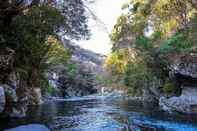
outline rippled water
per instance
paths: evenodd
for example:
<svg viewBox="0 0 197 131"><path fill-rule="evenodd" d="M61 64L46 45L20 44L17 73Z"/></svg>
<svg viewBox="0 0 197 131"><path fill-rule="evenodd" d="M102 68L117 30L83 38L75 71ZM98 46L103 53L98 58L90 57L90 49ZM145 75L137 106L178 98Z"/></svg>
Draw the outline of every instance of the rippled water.
<svg viewBox="0 0 197 131"><path fill-rule="evenodd" d="M0 121L0 130L15 127L21 125L36 123L37 124L43 124L47 126L52 130L57 131L125 131L130 130L129 127L142 127L140 128L135 128L135 130L154 130L179 131L197 131L197 116L193 116L173 114L168 114L161 111L159 109L157 106L151 103L142 103L135 101L127 100L123 98L117 98L113 99L93 97L85 97L83 98L76 98L68 100L63 100L55 102L51 102L40 106L34 107L30 107L27 117L22 119L9 119Z"/></svg>

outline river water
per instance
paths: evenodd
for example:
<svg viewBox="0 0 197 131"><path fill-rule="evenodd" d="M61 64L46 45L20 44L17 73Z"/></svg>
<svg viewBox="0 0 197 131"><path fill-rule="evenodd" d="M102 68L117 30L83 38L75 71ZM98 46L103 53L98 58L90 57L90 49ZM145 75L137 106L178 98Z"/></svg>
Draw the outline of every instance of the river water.
<svg viewBox="0 0 197 131"><path fill-rule="evenodd" d="M193 131L197 131L197 116L191 115L170 114L162 112L158 107L158 106L152 103L141 103L143 102L129 100L122 97L116 97L111 99L110 97L104 97L93 96L89 97L74 98L65 100L59 100L55 102L51 102L38 106L29 107L28 113L26 118L18 119L8 119L0 121L0 130L5 129L11 128L22 125L31 124L41 124L45 125L53 131L130 131L131 129L135 131L141 130L146 131Z"/></svg>

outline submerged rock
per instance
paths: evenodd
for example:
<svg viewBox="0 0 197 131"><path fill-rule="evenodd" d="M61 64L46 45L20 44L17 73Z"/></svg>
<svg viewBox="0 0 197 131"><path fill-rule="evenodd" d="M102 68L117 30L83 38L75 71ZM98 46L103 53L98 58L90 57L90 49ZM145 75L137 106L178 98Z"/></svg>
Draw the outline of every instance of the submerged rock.
<svg viewBox="0 0 197 131"><path fill-rule="evenodd" d="M188 87L184 87L182 91L182 92L181 96L177 96L179 97L174 96L170 98L161 97L159 101L159 104L164 111L173 112L175 111L178 112L190 114L197 114L197 90L196 88Z"/></svg>
<svg viewBox="0 0 197 131"><path fill-rule="evenodd" d="M47 126L36 124L28 124L30 125L25 125L10 129L3 130L6 131L50 131L49 128L45 127Z"/></svg>

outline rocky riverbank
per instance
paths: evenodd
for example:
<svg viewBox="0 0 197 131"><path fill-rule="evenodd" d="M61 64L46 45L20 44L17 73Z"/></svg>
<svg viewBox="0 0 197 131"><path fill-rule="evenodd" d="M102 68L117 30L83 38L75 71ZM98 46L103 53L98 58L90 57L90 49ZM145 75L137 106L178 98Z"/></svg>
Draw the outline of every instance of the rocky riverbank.
<svg viewBox="0 0 197 131"><path fill-rule="evenodd" d="M2 117L25 117L28 105L38 105L43 103L43 97L46 99L55 96L55 97L66 98L76 96L83 96L92 94L96 93L101 83L98 79L99 73L102 72L102 64L104 56L95 53L88 50L83 49L78 46L71 43L65 43L65 48L69 49L71 53L71 58L68 63L66 67L60 64L52 67L48 70L46 70L46 77L50 85L47 90L47 87L43 88L39 87L29 87L27 83L23 80L24 75L25 75L23 71L13 68L14 58L15 60L15 54L14 50L8 49L0 52L0 59L1 57L0 66L0 113Z"/></svg>
<svg viewBox="0 0 197 131"><path fill-rule="evenodd" d="M143 89L141 95L137 96L129 96L129 99L143 101L149 101L158 103L162 110L170 113L177 112L187 114L197 114L197 54L195 53L186 53L182 54L174 54L168 58L169 62L168 67L168 76L175 84L169 86L168 88L173 88L174 93L168 93L163 91L164 85L162 82L155 78L151 83L150 81L149 87Z"/></svg>
<svg viewBox="0 0 197 131"><path fill-rule="evenodd" d="M172 111L183 113L192 114L196 114L197 112L197 54L193 53L189 53L191 54L186 54L178 56L175 61L171 64L170 69L171 69L169 73L170 73L171 77L173 77L179 87L180 89L181 87L181 95L179 96L173 96L169 98L165 97L161 97L159 100L159 104L162 108L164 110L170 112L174 112Z"/></svg>
<svg viewBox="0 0 197 131"><path fill-rule="evenodd" d="M75 96L83 96L92 94L97 93L98 90L101 90L102 84L97 78L103 70L102 67L102 63L104 56L83 49L78 46L71 44L65 44L65 47L70 49L72 53L72 56L69 62L71 68L66 68L62 65L57 65L53 67L46 71L46 76L48 80L51 85L51 92L45 91L38 87L26 87L24 83L21 78L21 74L12 68L13 67L14 51L9 49L1 54L1 57L5 56L9 56L9 61L5 62L1 61L1 66L0 68L2 73L0 76L1 80L0 89L0 112L3 117L7 116L12 117L24 117L26 113L28 105L37 105L43 103L43 95L45 99L53 97L63 98L67 98ZM158 101L159 105L164 111L173 112L178 112L190 114L197 113L197 90L196 88L197 84L196 79L197 81L197 55L193 54L185 54L177 57L175 61L170 64L169 69L169 76L174 80L181 91L180 95L166 94L162 92L154 86L161 86L161 82L154 80L156 81L150 85L152 85L148 90L144 89L142 93L144 97L135 97L134 99L145 101ZM70 72L71 69L74 72ZM4 66L6 64L9 66Z"/></svg>

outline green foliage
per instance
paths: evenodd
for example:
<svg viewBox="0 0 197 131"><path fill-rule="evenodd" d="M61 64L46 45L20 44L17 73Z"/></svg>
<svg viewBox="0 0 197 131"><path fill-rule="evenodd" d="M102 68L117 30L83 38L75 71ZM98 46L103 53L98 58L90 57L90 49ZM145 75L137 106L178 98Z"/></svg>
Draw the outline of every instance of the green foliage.
<svg viewBox="0 0 197 131"><path fill-rule="evenodd" d="M136 37L136 39L135 44L140 47L144 48L148 48L150 45L150 39L147 37L143 36L140 36Z"/></svg>
<svg viewBox="0 0 197 131"><path fill-rule="evenodd" d="M100 75L96 75L96 80L100 82L104 81L103 80L103 79Z"/></svg>
<svg viewBox="0 0 197 131"><path fill-rule="evenodd" d="M55 10L57 9L46 6L42 6L38 7L34 7L29 10L26 14L20 15L14 18L11 26L13 26L14 35L7 39L11 47L11 48L15 49L16 53L16 59L15 64L16 68L25 70L22 72L26 72L27 76L26 80L27 80L30 85L38 86L43 83L45 83L44 76L44 69L50 65L48 64L56 64L56 63L61 61L63 62L67 60L69 55L68 56L68 51L56 41L52 41L52 42L47 39L49 39L51 35L55 35L55 31L62 23L63 18L58 10Z"/></svg>
<svg viewBox="0 0 197 131"><path fill-rule="evenodd" d="M117 50L112 53L106 58L105 63L105 67L109 68L110 70L111 68L112 73L119 74L123 72L126 64L127 64L128 61L132 59L130 55L130 53L129 49L125 48L124 48Z"/></svg>
<svg viewBox="0 0 197 131"><path fill-rule="evenodd" d="M154 31L151 37L152 37L152 41L153 40L161 39L162 35L162 33L158 31L155 32Z"/></svg>
<svg viewBox="0 0 197 131"><path fill-rule="evenodd" d="M122 10L127 9L129 7L129 3L127 2L125 2L122 6L122 8L121 6Z"/></svg>
<svg viewBox="0 0 197 131"><path fill-rule="evenodd" d="M175 31L176 29L180 29L184 26L186 26L189 21L194 17L197 11L195 10L197 9L192 6L193 4L189 1L188 1L166 0L130 0L130 2L125 3L123 6L123 10L126 10L126 13L124 13L118 18L117 23L114 27L111 34L111 38L112 42L116 42L121 38L127 37L127 35L133 35L133 37L140 36L144 35L146 29L150 26L153 31L154 32L158 32L161 37L161 38L165 38L171 36L172 31Z"/></svg>
<svg viewBox="0 0 197 131"><path fill-rule="evenodd" d="M181 51L185 51L192 48L193 44L191 40L189 40L187 35L185 34L183 33L185 32L179 32L177 33L163 42L163 43L160 44L159 48L161 51L170 50L175 49L173 50Z"/></svg>
<svg viewBox="0 0 197 131"><path fill-rule="evenodd" d="M121 80L122 77L124 77L124 83L128 88L129 91L135 94L139 94L143 88L147 88L152 85L149 83L154 83L154 78L161 80L164 85L157 85L159 86L163 86L163 91L167 93L170 92L178 91L174 83L169 80L165 80L169 77L169 63L171 55L175 55L179 53L194 51L196 48L195 42L197 41L196 36L197 32L196 23L197 10L192 1L163 0L130 0L130 2L125 3L122 7L124 13L118 18L117 23L114 27L111 34L111 40L113 44L113 52L107 57L106 61L106 65L111 72L112 76L112 83L115 82L120 83L116 80ZM146 36L146 29L151 28L152 36Z"/></svg>
<svg viewBox="0 0 197 131"><path fill-rule="evenodd" d="M134 94L141 92L143 88L147 88L148 84L149 81L152 76L148 71L145 65L142 63L129 62L125 68L124 76L124 80L125 84L128 88L129 93L134 93Z"/></svg>
<svg viewBox="0 0 197 131"><path fill-rule="evenodd" d="M115 42L117 41L122 37L127 34L130 30L130 24L128 23L128 19L127 15L122 14L119 18L118 17L117 23L114 27L111 34L110 35L111 41Z"/></svg>
<svg viewBox="0 0 197 131"><path fill-rule="evenodd" d="M63 46L62 44L57 41L55 42L52 44L51 44L49 49L46 55L45 56L46 61L43 62L47 63L50 66L56 65L61 63L62 64L67 65L67 61L70 57L70 53L69 50L64 47Z"/></svg>
<svg viewBox="0 0 197 131"><path fill-rule="evenodd" d="M60 12L56 8L49 6L42 5L40 6L34 6L26 12L16 16L12 20L10 24L10 29L5 28L6 32L0 34L2 38L0 47L4 48L4 46L14 49L16 53L14 67L20 75L22 80L27 82L28 86L47 87L47 81L44 75L45 70L51 66L59 63L66 64L70 56L68 49L65 49L61 44L56 38L56 32L60 26L64 24L64 19Z"/></svg>
<svg viewBox="0 0 197 131"><path fill-rule="evenodd" d="M171 80L167 79L164 84L163 89L164 92L167 93L173 93L174 92L176 88L175 89L175 85Z"/></svg>

